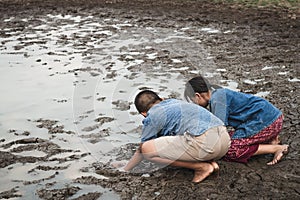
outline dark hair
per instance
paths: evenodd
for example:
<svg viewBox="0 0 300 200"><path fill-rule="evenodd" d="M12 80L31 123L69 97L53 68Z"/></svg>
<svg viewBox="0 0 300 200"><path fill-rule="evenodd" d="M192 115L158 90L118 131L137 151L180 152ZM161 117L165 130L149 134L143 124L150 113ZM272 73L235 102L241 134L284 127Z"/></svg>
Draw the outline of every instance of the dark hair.
<svg viewBox="0 0 300 200"><path fill-rule="evenodd" d="M158 101L162 101L162 99L154 92L150 90L144 90L140 92L139 92L135 98L135 101L134 101L136 108L137 109L139 113L144 112L148 112L148 111L151 107L154 104Z"/></svg>
<svg viewBox="0 0 300 200"><path fill-rule="evenodd" d="M185 99L188 101L193 97L195 96L195 93L203 93L208 92L211 88L211 87L209 83L205 78L201 76L198 76L191 79L185 84L185 88L184 95Z"/></svg>

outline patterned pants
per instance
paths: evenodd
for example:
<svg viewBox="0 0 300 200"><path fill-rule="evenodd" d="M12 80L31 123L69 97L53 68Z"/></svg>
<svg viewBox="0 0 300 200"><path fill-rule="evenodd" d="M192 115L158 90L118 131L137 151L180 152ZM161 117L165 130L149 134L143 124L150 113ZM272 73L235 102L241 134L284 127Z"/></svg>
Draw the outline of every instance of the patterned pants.
<svg viewBox="0 0 300 200"><path fill-rule="evenodd" d="M248 138L235 139L231 139L231 145L227 153L223 158L223 160L227 161L236 162L247 163L249 158L257 151L259 144L268 144L277 137L280 132L282 128L283 120L283 115L280 116L280 117L269 126L261 131L255 135ZM232 138L234 131L230 131L229 133Z"/></svg>

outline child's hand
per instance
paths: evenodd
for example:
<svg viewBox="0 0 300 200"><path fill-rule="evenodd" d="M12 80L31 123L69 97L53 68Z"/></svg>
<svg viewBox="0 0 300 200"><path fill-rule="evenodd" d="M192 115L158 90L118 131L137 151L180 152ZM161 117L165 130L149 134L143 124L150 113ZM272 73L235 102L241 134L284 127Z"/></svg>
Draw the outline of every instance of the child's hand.
<svg viewBox="0 0 300 200"><path fill-rule="evenodd" d="M124 168L126 166L127 162L126 160L121 160L123 161L115 161L111 163L111 167L112 166L116 168L120 171L125 171Z"/></svg>

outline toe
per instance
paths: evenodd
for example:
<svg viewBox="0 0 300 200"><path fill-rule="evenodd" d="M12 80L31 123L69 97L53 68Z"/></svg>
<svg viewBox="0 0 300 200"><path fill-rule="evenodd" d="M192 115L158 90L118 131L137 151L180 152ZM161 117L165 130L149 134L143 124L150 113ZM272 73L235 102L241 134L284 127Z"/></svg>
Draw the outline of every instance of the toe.
<svg viewBox="0 0 300 200"><path fill-rule="evenodd" d="M282 158L282 157L288 153L288 145L284 145L284 148L281 150L275 153L274 157L272 161L267 163L267 165L273 165L278 163Z"/></svg>
<svg viewBox="0 0 300 200"><path fill-rule="evenodd" d="M213 165L214 171L218 171L219 169L219 165L214 161L212 162L211 163L212 167Z"/></svg>

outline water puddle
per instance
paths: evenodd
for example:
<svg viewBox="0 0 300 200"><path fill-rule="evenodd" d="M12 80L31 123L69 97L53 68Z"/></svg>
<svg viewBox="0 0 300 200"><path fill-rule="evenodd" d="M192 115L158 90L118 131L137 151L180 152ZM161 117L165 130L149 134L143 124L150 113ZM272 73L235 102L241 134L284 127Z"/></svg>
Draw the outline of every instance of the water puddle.
<svg viewBox="0 0 300 200"><path fill-rule="evenodd" d="M220 84L219 76L223 69L217 70L210 55L197 39L190 36L186 31L197 30L201 34L221 34L221 31L211 28L200 29L193 27L178 29L139 26L134 20L114 19L89 16L53 15L50 14L33 20L13 18L5 19L4 22L26 22L28 26L22 30L8 27L3 30L5 34L0 39L0 79L3 83L0 87L1 98L0 111L1 151L9 153L17 158L17 162L0 169L1 177L0 188L4 191L14 188L27 199L38 199L36 191L47 189L63 188L77 178L83 176L93 176L101 180L107 177L95 173L92 169L83 171L95 162L107 162L112 157L105 157L104 154L127 143L137 143L139 139L139 128L142 118L136 111L132 102L136 94L142 89L147 88L159 92L160 96L181 98L186 78L200 73ZM89 192L99 192L103 193L100 199L115 199L119 197L113 192L98 186L77 183L80 190L72 197L76 197ZM233 81L226 81L227 86L237 88L237 84ZM36 161L22 163L22 157ZM9 147L4 146L11 143Z"/></svg>

